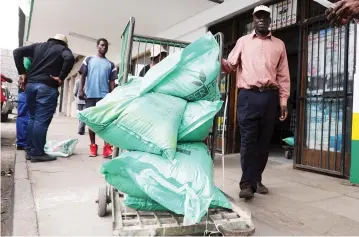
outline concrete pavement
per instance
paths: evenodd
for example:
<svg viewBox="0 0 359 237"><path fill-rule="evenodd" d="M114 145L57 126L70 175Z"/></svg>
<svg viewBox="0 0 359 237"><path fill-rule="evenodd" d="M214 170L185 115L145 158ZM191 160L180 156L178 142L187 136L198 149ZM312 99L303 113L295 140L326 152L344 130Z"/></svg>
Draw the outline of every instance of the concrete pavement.
<svg viewBox="0 0 359 237"><path fill-rule="evenodd" d="M89 140L88 136L77 136L77 120L63 117L56 117L51 125L48 136L48 140L62 140L70 138L80 138L75 154L69 158L60 158L56 161L45 163L27 163L22 152L17 155L15 187L14 235L42 235L103 236L112 234L112 220L111 216L103 218L97 217L97 207L95 203L99 187L104 186L105 182L98 170L104 160L100 158L91 158L87 156ZM224 190L230 195L252 211L256 228L256 235L359 235L359 188L350 186L343 180L317 174L292 169L292 163L278 157L271 158L265 172L263 181L270 190L270 194L265 196L256 194L253 200L246 202L238 198L238 183L241 171L238 155L230 155L225 157L225 167ZM221 158L218 158L215 163L215 182L221 188L223 183ZM102 141L99 141L100 149L102 149Z"/></svg>

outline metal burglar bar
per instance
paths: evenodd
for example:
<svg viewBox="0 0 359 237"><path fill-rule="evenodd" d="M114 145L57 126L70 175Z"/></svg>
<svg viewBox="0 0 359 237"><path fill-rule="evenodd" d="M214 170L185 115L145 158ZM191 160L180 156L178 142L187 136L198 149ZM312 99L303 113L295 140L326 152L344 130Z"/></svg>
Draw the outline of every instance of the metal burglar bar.
<svg viewBox="0 0 359 237"><path fill-rule="evenodd" d="M310 9L307 15L312 18L302 20L301 27L303 31L303 49L302 53L304 66L301 74L302 82L300 87L299 106L301 110L297 117L302 121L298 123L299 129L298 133L297 150L298 157L295 161L295 167L309 169L336 175L345 176L349 175L351 124L351 117L354 70L355 60L356 24L352 23L346 26L338 28L330 28L323 15L325 8L312 1L304 3L303 8L312 7L307 9L301 9L305 11Z"/></svg>
<svg viewBox="0 0 359 237"><path fill-rule="evenodd" d="M134 31L135 23L135 18L131 17L123 32L121 36L121 47L120 58L121 56L119 67L119 86L120 84L124 84L128 81L127 80L129 69L129 67L128 67L131 55L132 49L132 39Z"/></svg>
<svg viewBox="0 0 359 237"><path fill-rule="evenodd" d="M160 38L134 34L131 40L133 41L132 54L130 62L129 60L130 69L129 73L138 76L143 67L151 63L150 58L151 51L153 51L156 46L160 46L167 51L168 55L178 52L182 51L189 43L187 42L175 40L171 40Z"/></svg>

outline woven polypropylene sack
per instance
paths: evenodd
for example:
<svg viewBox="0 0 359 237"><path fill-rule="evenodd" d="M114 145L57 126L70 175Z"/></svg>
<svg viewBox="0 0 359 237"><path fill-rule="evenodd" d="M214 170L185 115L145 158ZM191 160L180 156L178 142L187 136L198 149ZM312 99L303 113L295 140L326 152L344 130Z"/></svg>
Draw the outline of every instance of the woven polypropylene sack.
<svg viewBox="0 0 359 237"><path fill-rule="evenodd" d="M213 124L214 117L218 112L221 108L223 103L222 101L216 101L212 102L208 101L198 101L196 102L189 102L186 107L182 121L179 129L178 138L179 142L189 142L204 141L206 137L208 137L210 131Z"/></svg>
<svg viewBox="0 0 359 237"><path fill-rule="evenodd" d="M75 149L78 142L78 139L66 139L68 140L60 141L47 141L44 148L45 153L51 156L58 157L68 157L72 155Z"/></svg>
<svg viewBox="0 0 359 237"><path fill-rule="evenodd" d="M289 137L282 139L286 144L290 146L294 146L294 137Z"/></svg>
<svg viewBox="0 0 359 237"><path fill-rule="evenodd" d="M114 91L109 94L103 99L97 103L95 107L88 108L78 113L78 118L87 125L90 129L96 133L100 132L113 122L119 115L129 104L132 101L139 96L140 87L141 83L141 78L134 77L129 79L129 82L125 85L117 87Z"/></svg>
<svg viewBox="0 0 359 237"><path fill-rule="evenodd" d="M127 195L126 195L124 203L127 207L137 210L142 211L168 211L168 209L159 204L153 200L147 197L148 198L139 198ZM232 208L230 203L226 196L216 187L214 189L214 195L211 203L209 208L223 208L230 209Z"/></svg>
<svg viewBox="0 0 359 237"><path fill-rule="evenodd" d="M180 125L187 102L183 99L158 93L148 93L131 102L118 116L119 117L98 134L98 135L107 142L123 149L147 152L160 155L172 161L176 151L178 130Z"/></svg>
<svg viewBox="0 0 359 237"><path fill-rule="evenodd" d="M212 101L219 99L219 88L216 79L219 73L220 65L218 58L219 56L219 47L217 42L211 33L209 32L192 43L182 50L168 56L155 66L150 69L145 76L141 86L141 94L147 93L148 91L152 91L171 95L185 99L189 101L207 100Z"/></svg>
<svg viewBox="0 0 359 237"><path fill-rule="evenodd" d="M122 154L117 158L110 161L102 165L101 171L105 176L106 181L119 190L125 192L124 189L128 191L134 182L147 196L167 209L179 214L184 215L184 224L187 225L198 223L207 211L214 196L213 173L213 163L209 152L206 146L202 143L186 143L178 145L175 158L177 162L173 163L163 157L143 152L127 152ZM131 193L126 193L132 196L136 196ZM146 196L141 197L146 198Z"/></svg>

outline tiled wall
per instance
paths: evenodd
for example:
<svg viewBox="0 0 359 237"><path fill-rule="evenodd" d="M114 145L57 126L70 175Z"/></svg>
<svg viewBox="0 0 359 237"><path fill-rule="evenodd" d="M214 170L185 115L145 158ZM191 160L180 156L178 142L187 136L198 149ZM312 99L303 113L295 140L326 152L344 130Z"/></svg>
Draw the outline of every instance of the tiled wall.
<svg viewBox="0 0 359 237"><path fill-rule="evenodd" d="M354 88L353 92L354 96L353 101L353 110L352 131L352 142L351 161L350 180L352 183L359 184L359 70L358 72L359 67L359 63L358 40L357 40L356 61L356 72L354 78ZM357 37L358 39L359 34L358 30L357 33Z"/></svg>

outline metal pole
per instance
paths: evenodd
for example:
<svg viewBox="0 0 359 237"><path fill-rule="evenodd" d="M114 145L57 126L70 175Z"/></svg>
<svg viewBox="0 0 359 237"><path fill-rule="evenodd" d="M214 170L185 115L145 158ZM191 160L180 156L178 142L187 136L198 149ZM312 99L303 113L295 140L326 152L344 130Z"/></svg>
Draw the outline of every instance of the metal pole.
<svg viewBox="0 0 359 237"><path fill-rule="evenodd" d="M214 35L214 37L218 39L219 49L219 61L220 65L219 72L217 78L217 83L220 88L221 78L221 69L222 71L221 61L223 57L223 43L224 37L223 33L220 32ZM214 119L214 122L212 130L213 135L212 133L211 150L211 155L212 159L215 159L215 153L217 142L216 144L218 131L217 132L218 126L218 113L217 113ZM226 116L224 113L223 117L225 118Z"/></svg>
<svg viewBox="0 0 359 237"><path fill-rule="evenodd" d="M126 52L124 60L123 65L125 65L123 75L122 83L124 84L127 82L129 70L130 70L129 65L130 65L129 62L131 60L132 46L133 42L132 39L134 32L135 22L135 18L133 17L131 17L128 24L123 32L123 35L125 35L125 31L128 29L129 31L129 35L128 33L127 39ZM114 147L113 151L112 158L116 158L119 154L119 149L118 147Z"/></svg>
<svg viewBox="0 0 359 237"><path fill-rule="evenodd" d="M349 45L349 30L350 24L345 25L345 38L344 59L344 85L343 92L344 96L343 100L343 104L342 119L343 119L342 124L342 132L341 161L341 169L340 171L343 176L345 175L345 164L346 146L346 142L347 114L347 108L348 100L347 102L348 84L349 73L348 69L349 61L348 63Z"/></svg>
<svg viewBox="0 0 359 237"><path fill-rule="evenodd" d="M125 58L125 62L124 60L125 65L123 77L123 81L122 79L123 84L127 83L128 75L130 68L129 69L129 64L131 59L132 47L133 43L132 38L133 38L135 22L135 18L133 17L131 17L129 21L129 32L127 44L127 48Z"/></svg>
<svg viewBox="0 0 359 237"><path fill-rule="evenodd" d="M298 162L298 157L302 155L300 151L300 146L298 145L302 143L303 143L303 139L299 144L298 140L299 133L300 117L301 112L300 109L300 100L301 86L302 66L302 59L303 49L302 45L303 41L303 26L304 25L300 24L299 34L298 51L297 79L296 98L296 117L295 134L294 138L295 144L295 157L293 160L294 166L299 163L301 162L299 160ZM301 134L302 138L304 137L303 134Z"/></svg>
<svg viewBox="0 0 359 237"><path fill-rule="evenodd" d="M150 40L155 41L152 43L157 44L164 44L172 46L180 45L181 46L186 46L190 44L189 42L177 40L173 40L157 37L142 35L138 34L134 34L133 37L135 42L147 42Z"/></svg>

